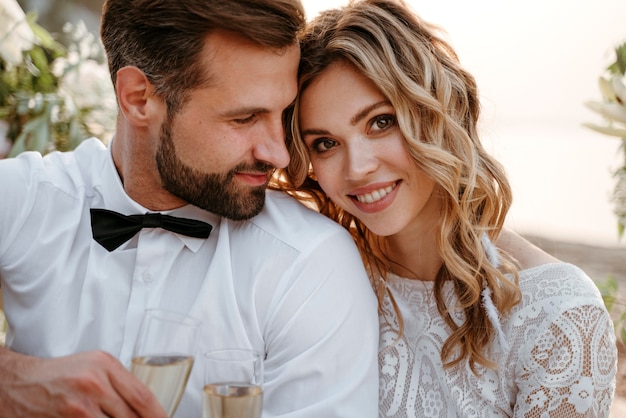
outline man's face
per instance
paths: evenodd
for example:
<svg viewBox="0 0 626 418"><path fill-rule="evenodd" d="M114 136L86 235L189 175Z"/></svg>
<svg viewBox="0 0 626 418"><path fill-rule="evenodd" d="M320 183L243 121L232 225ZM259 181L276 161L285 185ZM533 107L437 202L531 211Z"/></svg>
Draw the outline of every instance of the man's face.
<svg viewBox="0 0 626 418"><path fill-rule="evenodd" d="M156 156L158 168L164 188L173 194L196 206L225 217L237 220L246 219L258 214L263 207L267 183L274 168L284 168L290 159L285 145L282 114L295 98L297 88L298 46L294 45L281 53L261 47L233 34L219 31L209 35L202 54L210 73L209 87L202 87L191 92L188 99L172 120L163 122Z"/></svg>

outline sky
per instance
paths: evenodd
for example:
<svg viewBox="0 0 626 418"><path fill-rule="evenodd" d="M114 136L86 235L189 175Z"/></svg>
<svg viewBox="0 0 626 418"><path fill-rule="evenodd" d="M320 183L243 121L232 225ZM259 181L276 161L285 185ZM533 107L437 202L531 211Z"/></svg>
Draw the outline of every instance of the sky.
<svg viewBox="0 0 626 418"><path fill-rule="evenodd" d="M523 2L509 2L498 0L409 0L408 4L423 18L442 27L463 64L477 79L483 108L482 134L485 145L505 166L513 186L514 202L508 225L519 232L601 246L626 246L626 238L619 242L610 197L614 182L611 173L620 161L618 152L619 140L590 131L580 125L585 122L603 123L600 117L583 106L585 101L600 99L597 80L614 58L613 48L626 41L626 0L527 0ZM309 19L321 10L346 4L343 0L303 0Z"/></svg>

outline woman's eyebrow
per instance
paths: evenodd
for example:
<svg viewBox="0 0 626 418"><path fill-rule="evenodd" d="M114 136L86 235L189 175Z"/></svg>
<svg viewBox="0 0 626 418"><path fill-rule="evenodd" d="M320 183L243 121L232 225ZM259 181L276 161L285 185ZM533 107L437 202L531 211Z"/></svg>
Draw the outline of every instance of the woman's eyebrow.
<svg viewBox="0 0 626 418"><path fill-rule="evenodd" d="M350 121L351 125L354 126L358 123L369 114L369 113L378 108L391 105L389 101L384 100L379 102L378 102L365 107L353 116Z"/></svg>
<svg viewBox="0 0 626 418"><path fill-rule="evenodd" d="M322 129L318 129L312 128L314 129L307 129L302 131L301 134L303 137L309 135L328 135L330 132L326 130Z"/></svg>

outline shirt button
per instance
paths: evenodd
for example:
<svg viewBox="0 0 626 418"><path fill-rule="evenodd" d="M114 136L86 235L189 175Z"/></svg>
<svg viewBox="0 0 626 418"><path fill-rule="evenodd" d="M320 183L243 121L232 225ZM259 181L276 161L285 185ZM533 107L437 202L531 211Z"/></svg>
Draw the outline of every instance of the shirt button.
<svg viewBox="0 0 626 418"><path fill-rule="evenodd" d="M147 271L143 273L143 278L144 282L148 284L152 283L154 279L150 271Z"/></svg>

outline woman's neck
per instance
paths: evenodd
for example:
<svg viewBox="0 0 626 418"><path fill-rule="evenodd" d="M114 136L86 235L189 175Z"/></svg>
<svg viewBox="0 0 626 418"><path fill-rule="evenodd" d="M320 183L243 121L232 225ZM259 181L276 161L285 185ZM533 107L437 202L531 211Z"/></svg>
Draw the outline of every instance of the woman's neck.
<svg viewBox="0 0 626 418"><path fill-rule="evenodd" d="M391 272L402 277L426 281L434 281L442 264L442 258L440 254L436 236L437 226L438 225L434 224L427 227L412 231L406 229L398 234L384 238L384 244L383 253L389 261Z"/></svg>

